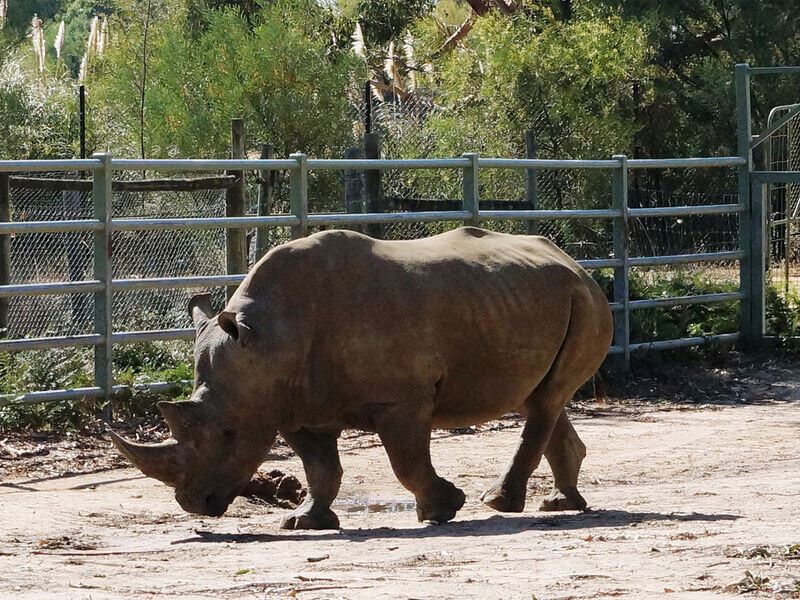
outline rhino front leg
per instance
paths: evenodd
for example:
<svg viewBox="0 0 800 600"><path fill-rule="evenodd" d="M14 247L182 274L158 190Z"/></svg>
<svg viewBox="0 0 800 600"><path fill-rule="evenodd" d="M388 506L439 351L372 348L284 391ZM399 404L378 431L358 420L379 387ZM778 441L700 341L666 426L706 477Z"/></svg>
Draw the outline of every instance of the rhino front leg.
<svg viewBox="0 0 800 600"><path fill-rule="evenodd" d="M464 493L448 481L438 476L431 462L430 449L431 420L424 410L417 412L405 409L400 415L395 411L388 411L377 428L377 432L384 446L393 469L401 484L415 495L418 521L422 522L443 523L452 519L463 505L465 500Z"/></svg>
<svg viewBox="0 0 800 600"><path fill-rule="evenodd" d="M283 529L339 529L339 517L329 508L339 492L342 475L337 446L338 435L300 430L292 433L282 433L284 438L302 460L308 483L308 493L303 503L280 523Z"/></svg>
<svg viewBox="0 0 800 600"><path fill-rule="evenodd" d="M586 449L563 409L551 435L545 454L554 476L554 484L552 492L540 505L539 509L543 511L578 510L585 510L588 505L577 489L577 480L581 464L586 454Z"/></svg>

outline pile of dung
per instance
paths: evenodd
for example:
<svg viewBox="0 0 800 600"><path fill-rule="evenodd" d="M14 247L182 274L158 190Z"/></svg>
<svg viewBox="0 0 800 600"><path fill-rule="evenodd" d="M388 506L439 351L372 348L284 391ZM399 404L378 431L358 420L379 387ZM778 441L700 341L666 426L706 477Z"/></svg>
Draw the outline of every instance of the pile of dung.
<svg viewBox="0 0 800 600"><path fill-rule="evenodd" d="M241 495L252 500L259 500L285 509L294 509L302 502L306 495L306 490L295 476L283 472L279 470L272 470L265 476L259 472L253 477Z"/></svg>

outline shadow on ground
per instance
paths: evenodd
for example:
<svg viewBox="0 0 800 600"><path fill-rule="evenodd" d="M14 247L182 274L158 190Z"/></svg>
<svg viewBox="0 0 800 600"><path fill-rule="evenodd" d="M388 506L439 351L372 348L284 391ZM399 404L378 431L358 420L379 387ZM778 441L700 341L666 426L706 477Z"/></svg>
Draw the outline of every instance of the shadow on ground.
<svg viewBox="0 0 800 600"><path fill-rule="evenodd" d="M548 531L587 529L625 526L637 523L660 521L691 522L698 521L709 522L738 520L740 516L731 514L705 514L701 513L679 514L669 514L653 512L633 512L622 510L592 510L582 513L539 517L494 515L483 519L450 522L445 524L410 528L392 528L382 527L352 530L344 529L334 532L309 532L262 534L215 533L198 529L195 536L175 541L171 544L206 543L261 543L275 541L340 540L363 541L377 539L390 539L511 535L531 530Z"/></svg>

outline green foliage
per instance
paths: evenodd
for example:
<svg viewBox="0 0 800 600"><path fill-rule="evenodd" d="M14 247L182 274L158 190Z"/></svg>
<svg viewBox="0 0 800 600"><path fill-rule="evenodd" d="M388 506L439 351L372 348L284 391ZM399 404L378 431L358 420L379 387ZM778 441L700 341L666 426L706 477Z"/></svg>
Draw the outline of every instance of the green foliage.
<svg viewBox="0 0 800 600"><path fill-rule="evenodd" d="M143 53L144 14L134 17L130 8L119 13L112 26L124 33L115 37L95 80L95 102L102 113L103 143L119 154L140 153L142 144L147 157L177 156L223 157L229 144L229 120L234 117L246 118L250 138L274 142L280 154L302 151L319 156L338 155L351 139L352 122L347 118L347 96L357 60L349 53L329 49L329 13L309 0L294 0L265 4L247 21L238 10L229 9L206 12L206 27L194 37L181 28L187 13L173 3L154 3L150 24L147 53ZM144 140L140 139L141 88L145 90L145 119ZM141 64L144 59L148 65L147 79L142 76Z"/></svg>
<svg viewBox="0 0 800 600"><path fill-rule="evenodd" d="M0 159L29 159L62 158L73 156L71 125L74 119L75 101L68 81L51 77L45 80L32 81L30 72L24 67L24 53L15 53L0 61Z"/></svg>
<svg viewBox="0 0 800 600"><path fill-rule="evenodd" d="M93 385L93 363L91 350L65 348L15 353L0 353L0 394L7 395L21 394L33 390L43 390L88 387ZM185 342L158 342L116 346L113 366L117 384L130 385L134 383L159 382L183 383L193 379L192 357ZM78 399L38 404L22 404L14 402L0 409L0 430L27 429L59 432L80 430L96 419L99 407L93 399ZM146 392L138 392L118 400L115 404L116 416L127 420L153 414L155 403L163 397Z"/></svg>
<svg viewBox="0 0 800 600"><path fill-rule="evenodd" d="M360 0L356 6L357 13L367 44L380 46L390 41L402 38L403 33L418 19L428 14L436 4L435 0Z"/></svg>
<svg viewBox="0 0 800 600"><path fill-rule="evenodd" d="M522 131L536 127L539 131L539 144L544 156L604 158L629 147L636 129L631 117L631 80L642 70L646 55L639 28L616 17L600 18L565 24L547 20L535 20L525 15L508 18L493 14L478 20L466 41L464 49L454 51L442 62L441 69L425 84L443 90L438 100L447 109L428 124L439 143L439 154L451 156L467 150L490 156L517 156L521 155ZM435 45L439 42L420 25L420 37Z"/></svg>

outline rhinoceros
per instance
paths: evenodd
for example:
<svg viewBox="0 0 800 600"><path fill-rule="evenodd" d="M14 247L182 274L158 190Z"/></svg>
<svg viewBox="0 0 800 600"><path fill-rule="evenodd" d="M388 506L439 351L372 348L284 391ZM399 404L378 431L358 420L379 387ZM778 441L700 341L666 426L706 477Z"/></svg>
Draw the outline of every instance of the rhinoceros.
<svg viewBox="0 0 800 600"><path fill-rule="evenodd" d="M432 428L458 428L478 424L516 410L526 418L517 449L504 473L480 496L484 503L498 511L519 512L524 509L528 479L544 454L554 474L554 487L541 510L586 509L586 503L577 489L577 477L586 449L568 419L564 408L578 388L597 370L608 351L613 329L609 303L598 285L577 263L544 237L497 233L466 226L432 237L410 241L382 241L349 231L326 231L276 247L257 262L222 311L214 316L209 295L195 296L188 305L196 329L194 390L189 400L157 403L174 437L160 444L137 444L111 433L116 447L144 473L174 487L177 501L188 512L219 517L248 483L280 433L302 460L309 488L306 499L281 525L288 529L326 529L340 526L331 505L339 490L342 474L336 440L346 427L375 432L381 440L397 478L415 497L418 520L439 523L452 519L465 502L465 493L437 474L430 460L430 441Z"/></svg>

